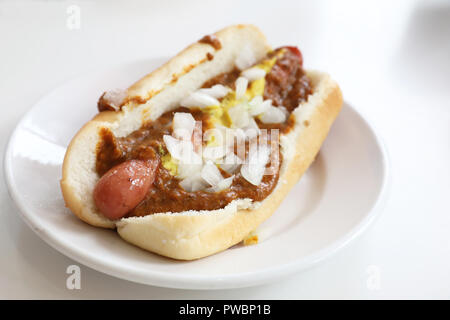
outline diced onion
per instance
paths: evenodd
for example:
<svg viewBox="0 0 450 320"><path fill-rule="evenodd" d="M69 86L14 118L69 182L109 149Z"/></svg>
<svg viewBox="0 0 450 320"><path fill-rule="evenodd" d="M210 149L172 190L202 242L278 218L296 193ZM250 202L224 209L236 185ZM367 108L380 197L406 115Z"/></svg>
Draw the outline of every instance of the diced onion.
<svg viewBox="0 0 450 320"><path fill-rule="evenodd" d="M195 126L195 120L191 114L189 113L185 113L177 112L174 114L173 123L173 134L177 139L190 140Z"/></svg>
<svg viewBox="0 0 450 320"><path fill-rule="evenodd" d="M242 104L240 104L233 107L228 110L228 114L234 127L241 128L245 127L245 126L249 125L250 121L250 115L248 114L246 106Z"/></svg>
<svg viewBox="0 0 450 320"><path fill-rule="evenodd" d="M249 111L250 115L255 116L261 114L265 112L270 108L272 104L272 100L268 99L263 101L261 96L255 96L249 103Z"/></svg>
<svg viewBox="0 0 450 320"><path fill-rule="evenodd" d="M196 174L200 172L202 168L202 164L182 163L180 162L178 165L178 169L177 167L178 173L177 178L182 179L184 179Z"/></svg>
<svg viewBox="0 0 450 320"><path fill-rule="evenodd" d="M212 186L217 186L222 179L223 181L223 178L220 172L220 171L214 163L210 161L208 161L203 167L201 172L201 176L206 182Z"/></svg>
<svg viewBox="0 0 450 320"><path fill-rule="evenodd" d="M237 129L233 129L233 134L238 144L246 139L246 135L244 129L242 128L235 128Z"/></svg>
<svg viewBox="0 0 450 320"><path fill-rule="evenodd" d="M180 142L180 141L168 135L164 135L163 138L163 140L168 150L172 157L176 158L180 158L181 157Z"/></svg>
<svg viewBox="0 0 450 320"><path fill-rule="evenodd" d="M260 115L260 119L262 122L267 124L272 123L283 123L286 119L286 114L280 109L276 107L270 106L265 112Z"/></svg>
<svg viewBox="0 0 450 320"><path fill-rule="evenodd" d="M233 181L234 177L234 175L227 178L223 179L215 186L209 187L211 188L206 189L206 191L211 192L219 192L223 190L228 189L231 185Z"/></svg>
<svg viewBox="0 0 450 320"><path fill-rule="evenodd" d="M201 173L198 173L186 178L181 181L180 181L179 185L185 190L189 192L193 192L205 189L207 187L207 183L203 180L200 174Z"/></svg>
<svg viewBox="0 0 450 320"><path fill-rule="evenodd" d="M221 146L212 146L208 147L208 146L203 148L203 158L211 160L215 160L223 158L226 154L227 153L227 149L225 145Z"/></svg>
<svg viewBox="0 0 450 320"><path fill-rule="evenodd" d="M251 116L249 123L244 129L246 139L251 139L256 137L260 134L260 130L255 120Z"/></svg>
<svg viewBox="0 0 450 320"><path fill-rule="evenodd" d="M173 158L184 161L186 163L191 160L192 155L194 154L192 142L191 141L174 139L176 138L173 137L168 135L164 135L163 140L165 144L167 149Z"/></svg>
<svg viewBox="0 0 450 320"><path fill-rule="evenodd" d="M236 66L241 70L247 69L251 66L256 63L256 60L252 50L250 46L248 45L243 47L235 61Z"/></svg>
<svg viewBox="0 0 450 320"><path fill-rule="evenodd" d="M231 90L231 89L225 86L218 84L216 85L215 85L210 88L203 88L198 90L197 92L203 93L208 95L214 98L218 99L223 97L227 95Z"/></svg>
<svg viewBox="0 0 450 320"><path fill-rule="evenodd" d="M201 171L203 166L203 162L201 157L197 154L192 152L191 157L192 158L188 160L190 161L180 161L178 164L177 170L178 174L177 173L177 178L181 179L185 179L191 176L198 174L200 174Z"/></svg>
<svg viewBox="0 0 450 320"><path fill-rule="evenodd" d="M242 162L242 161L238 156L233 153L228 153L230 154L227 154L223 161L223 162L220 166L223 170L231 174L235 172L240 166Z"/></svg>
<svg viewBox="0 0 450 320"><path fill-rule="evenodd" d="M250 107L254 107L262 103L263 101L263 97L260 95L256 95L249 103ZM272 101L270 100L265 100L268 101Z"/></svg>
<svg viewBox="0 0 450 320"><path fill-rule="evenodd" d="M240 172L245 179L253 185L258 186L261 182L265 171L265 167L269 159L270 151L267 146L262 145L257 148L253 148L255 149L249 151L248 160L241 168Z"/></svg>
<svg viewBox="0 0 450 320"><path fill-rule="evenodd" d="M216 106L220 105L219 101L215 98L207 94L200 92L197 91L192 93L185 98L180 102L181 105L185 107L199 107L201 108L209 106Z"/></svg>
<svg viewBox="0 0 450 320"><path fill-rule="evenodd" d="M287 109L283 106L278 106L278 107L285 115L287 119L289 117L289 113Z"/></svg>
<svg viewBox="0 0 450 320"><path fill-rule="evenodd" d="M269 160L270 152L270 147L267 145L259 145L257 156L257 162L265 167L265 166Z"/></svg>
<svg viewBox="0 0 450 320"><path fill-rule="evenodd" d="M260 79L266 76L266 71L260 68L256 67L252 67L252 68L245 70L242 72L242 76L246 78L250 81L252 81Z"/></svg>
<svg viewBox="0 0 450 320"><path fill-rule="evenodd" d="M235 83L236 91L235 90L236 95L236 99L240 99L244 96L247 89L248 83L248 79L243 77L239 77L236 81Z"/></svg>

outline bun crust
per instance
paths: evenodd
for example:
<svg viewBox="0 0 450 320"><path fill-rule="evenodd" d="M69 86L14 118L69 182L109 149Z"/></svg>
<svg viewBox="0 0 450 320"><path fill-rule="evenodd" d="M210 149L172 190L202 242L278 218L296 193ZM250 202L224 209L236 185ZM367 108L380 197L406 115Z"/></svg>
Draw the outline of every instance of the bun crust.
<svg viewBox="0 0 450 320"><path fill-rule="evenodd" d="M312 163L342 106L342 94L337 84L327 74L314 71L307 71L312 83L313 93L306 102L293 111L296 121L293 129L286 135L282 135L280 143L283 160L278 184L272 193L260 203L254 203L249 199L240 199L232 202L224 208L211 211L190 211L175 213L161 213L140 217L125 218L115 221L107 219L97 211L92 196L93 190L99 178L95 171L96 149L99 138L99 129L107 127L117 136L124 136L141 127L143 122L154 119L172 108L189 92L201 86L203 82L221 73L229 71L234 67L234 60L243 46L249 46L257 60L263 58L270 49L263 34L256 27L248 25L238 25L223 29L215 34L223 46L218 51L208 44L194 43L164 65L137 82L129 88L127 101L120 112L106 111L100 113L83 127L72 140L67 150L63 165L63 175L61 186L66 205L82 220L94 226L108 228L116 228L120 236L125 240L144 249L175 259L190 260L207 256L226 249L242 240L275 211L290 190ZM208 53L215 55L212 60L205 59Z"/></svg>

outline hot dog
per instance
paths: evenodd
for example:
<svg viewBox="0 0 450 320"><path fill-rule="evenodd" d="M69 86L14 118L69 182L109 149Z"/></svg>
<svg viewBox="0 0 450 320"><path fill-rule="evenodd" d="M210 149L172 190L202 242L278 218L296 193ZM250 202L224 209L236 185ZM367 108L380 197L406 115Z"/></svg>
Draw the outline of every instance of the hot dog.
<svg viewBox="0 0 450 320"><path fill-rule="evenodd" d="M62 191L67 206L81 219L95 226L116 229L123 239L147 250L176 259L197 259L223 250L241 241L263 221L273 213L289 190L298 180L314 159L342 105L342 96L338 86L327 74L303 70L303 56L297 47L289 46L271 49L260 31L255 26L239 25L226 28L193 44L163 66L143 78L126 90L115 90L102 94L98 102L99 114L82 128L70 143L63 165Z"/></svg>

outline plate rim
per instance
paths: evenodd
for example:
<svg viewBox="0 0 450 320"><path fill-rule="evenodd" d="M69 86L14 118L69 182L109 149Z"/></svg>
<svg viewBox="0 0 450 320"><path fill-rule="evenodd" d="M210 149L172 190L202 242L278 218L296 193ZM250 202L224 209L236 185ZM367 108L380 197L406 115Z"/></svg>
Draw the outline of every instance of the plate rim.
<svg viewBox="0 0 450 320"><path fill-rule="evenodd" d="M191 275L187 276L178 274L160 272L149 269L145 272L136 269L132 274L129 270L133 267L129 266L127 271L122 268L101 260L95 260L78 250L60 243L56 237L40 228L38 219L27 213L25 205L20 202L18 198L19 193L13 179L12 158L12 150L14 141L19 129L32 111L36 108L43 99L76 79L94 74L94 71L87 74L81 75L63 83L41 97L19 120L9 137L4 157L3 168L8 192L22 220L45 242L53 248L71 259L97 271L122 279L143 284L162 287L180 289L225 289L249 287L275 281L312 267L325 260L330 258L362 234L374 221L383 210L391 184L390 163L388 152L384 141L371 121L345 99L342 106L347 107L358 116L363 123L368 127L381 154L382 181L380 189L374 204L366 215L347 233L323 248L316 252L284 264L265 268L252 272L244 272L220 276L202 275Z"/></svg>

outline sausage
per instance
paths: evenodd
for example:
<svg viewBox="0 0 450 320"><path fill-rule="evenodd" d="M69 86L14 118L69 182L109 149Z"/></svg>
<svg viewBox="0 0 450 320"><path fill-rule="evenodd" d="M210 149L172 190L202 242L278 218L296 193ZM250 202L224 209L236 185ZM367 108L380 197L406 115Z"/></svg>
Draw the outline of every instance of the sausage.
<svg viewBox="0 0 450 320"><path fill-rule="evenodd" d="M290 46L286 46L282 48L285 48L289 50L295 55L297 56L299 61L299 64L302 68L303 64L303 57L301 51L297 48L299 47Z"/></svg>
<svg viewBox="0 0 450 320"><path fill-rule="evenodd" d="M93 195L95 204L101 213L106 217L112 220L120 219L137 206L145 197L154 182L156 170L159 164L159 158L148 160L128 160L112 168L103 175L95 187Z"/></svg>
<svg viewBox="0 0 450 320"><path fill-rule="evenodd" d="M119 89L115 89L103 93L99 100L98 101L97 105L99 112L106 111L120 111L123 104L124 103L127 96L127 91L125 90Z"/></svg>

